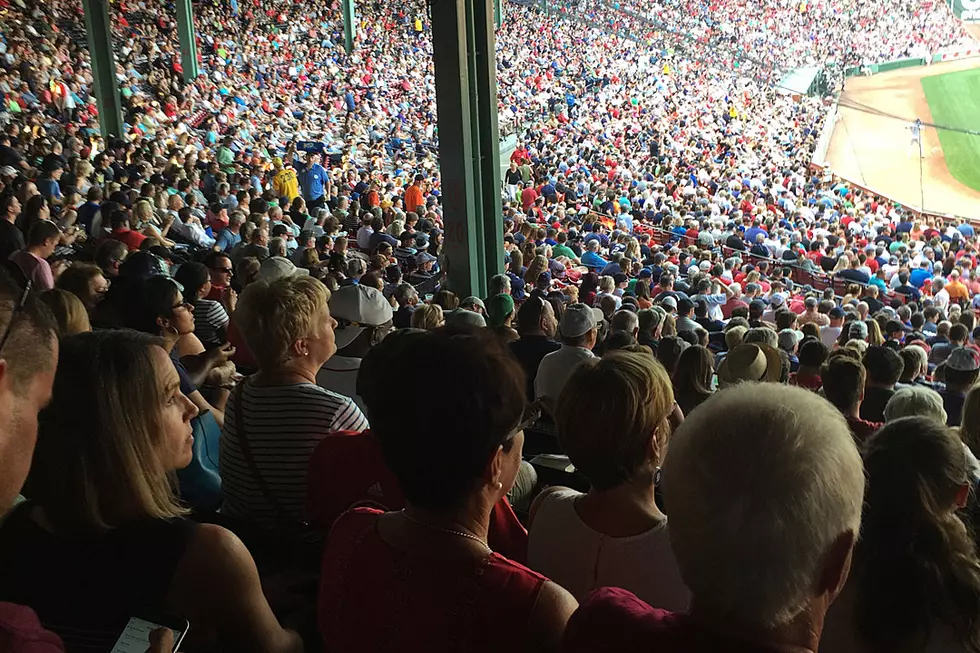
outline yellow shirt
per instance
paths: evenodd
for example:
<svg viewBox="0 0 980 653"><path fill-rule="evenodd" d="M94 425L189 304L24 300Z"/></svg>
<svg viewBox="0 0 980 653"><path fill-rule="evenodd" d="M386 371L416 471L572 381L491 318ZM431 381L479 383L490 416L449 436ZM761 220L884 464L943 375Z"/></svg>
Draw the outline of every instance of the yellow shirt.
<svg viewBox="0 0 980 653"><path fill-rule="evenodd" d="M299 196L298 181L296 174L292 169L284 168L275 175L273 179L273 189L279 197L285 197L291 202Z"/></svg>

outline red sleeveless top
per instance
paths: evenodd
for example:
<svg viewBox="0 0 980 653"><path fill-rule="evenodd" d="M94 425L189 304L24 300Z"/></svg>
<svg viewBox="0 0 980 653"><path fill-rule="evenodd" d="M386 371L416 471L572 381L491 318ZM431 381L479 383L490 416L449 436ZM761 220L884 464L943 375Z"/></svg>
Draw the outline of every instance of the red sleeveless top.
<svg viewBox="0 0 980 653"><path fill-rule="evenodd" d="M478 562L421 557L396 550L380 539L375 526L381 511L359 507L340 516L329 533L324 553L318 604L318 622L325 650L334 653L379 653L385 651L431 651L489 653L532 651L537 650L528 633L529 619L545 577L495 553Z"/></svg>

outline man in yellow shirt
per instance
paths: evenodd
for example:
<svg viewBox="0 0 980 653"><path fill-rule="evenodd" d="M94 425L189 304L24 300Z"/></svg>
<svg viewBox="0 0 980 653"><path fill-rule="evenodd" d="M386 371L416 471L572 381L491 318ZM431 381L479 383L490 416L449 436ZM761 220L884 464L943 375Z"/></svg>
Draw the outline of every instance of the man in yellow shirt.
<svg viewBox="0 0 980 653"><path fill-rule="evenodd" d="M299 195L298 179L296 173L290 168L285 168L281 158L277 157L273 161L273 165L275 172L272 184L274 192L281 198L284 197L288 199L290 203Z"/></svg>

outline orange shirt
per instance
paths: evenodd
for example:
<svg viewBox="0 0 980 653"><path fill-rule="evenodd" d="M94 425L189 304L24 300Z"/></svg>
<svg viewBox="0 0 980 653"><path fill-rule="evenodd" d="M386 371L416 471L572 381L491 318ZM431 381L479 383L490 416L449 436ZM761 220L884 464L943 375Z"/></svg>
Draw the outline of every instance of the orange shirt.
<svg viewBox="0 0 980 653"><path fill-rule="evenodd" d="M413 184L406 189L404 200L405 210L408 212L416 212L419 206L424 206L425 203L421 189L417 185Z"/></svg>
<svg viewBox="0 0 980 653"><path fill-rule="evenodd" d="M949 295L951 300L956 301L960 300L967 301L969 300L969 291L963 283L957 280L949 282L945 287Z"/></svg>

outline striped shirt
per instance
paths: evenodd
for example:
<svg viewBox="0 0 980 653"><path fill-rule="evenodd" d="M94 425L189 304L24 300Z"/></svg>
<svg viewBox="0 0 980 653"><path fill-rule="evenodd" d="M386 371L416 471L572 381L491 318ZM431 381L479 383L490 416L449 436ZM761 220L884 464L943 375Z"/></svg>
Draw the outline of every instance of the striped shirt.
<svg viewBox="0 0 980 653"><path fill-rule="evenodd" d="M208 299L201 299L194 302L195 335L206 345L224 344L225 338L223 331L227 328L229 317L225 309L219 302Z"/></svg>
<svg viewBox="0 0 980 653"><path fill-rule="evenodd" d="M339 431L362 431L368 429L368 422L353 400L308 383L258 387L247 381L244 388L244 430L258 470L272 494L292 520L304 520L307 485L307 470L313 451L325 435ZM283 520L267 499L243 455L237 433L237 391L228 401L220 447L220 466L225 503L222 511L231 515L268 528L280 526Z"/></svg>

